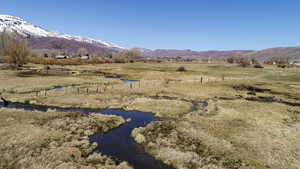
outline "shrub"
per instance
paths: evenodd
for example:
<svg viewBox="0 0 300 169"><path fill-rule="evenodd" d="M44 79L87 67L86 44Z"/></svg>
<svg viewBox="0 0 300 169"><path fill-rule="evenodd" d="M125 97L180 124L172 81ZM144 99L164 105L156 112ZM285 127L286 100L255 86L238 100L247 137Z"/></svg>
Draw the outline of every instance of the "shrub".
<svg viewBox="0 0 300 169"><path fill-rule="evenodd" d="M227 62L230 63L235 63L235 58L233 57L229 57L231 58L227 58Z"/></svg>
<svg viewBox="0 0 300 169"><path fill-rule="evenodd" d="M289 56L271 56L269 57L265 60L266 65L267 64L271 64L275 63L280 64L288 64L290 59L292 58Z"/></svg>
<svg viewBox="0 0 300 169"><path fill-rule="evenodd" d="M185 67L182 66L178 68L177 71L182 72L183 72L187 71Z"/></svg>
<svg viewBox="0 0 300 169"><path fill-rule="evenodd" d="M106 62L101 58L93 58L86 61L88 64L102 64Z"/></svg>
<svg viewBox="0 0 300 169"><path fill-rule="evenodd" d="M104 64L105 63L109 64L114 62L113 61L111 58L105 58L104 60Z"/></svg>
<svg viewBox="0 0 300 169"><path fill-rule="evenodd" d="M265 68L259 63L258 63L254 65L254 68Z"/></svg>
<svg viewBox="0 0 300 169"><path fill-rule="evenodd" d="M47 58L37 57L31 57L30 60L31 63L46 65L81 65L85 63L79 58L62 59Z"/></svg>
<svg viewBox="0 0 300 169"><path fill-rule="evenodd" d="M251 63L255 65L260 64L258 60L254 57L251 58Z"/></svg>
<svg viewBox="0 0 300 169"><path fill-rule="evenodd" d="M241 58L239 62L239 65L243 67L247 67L251 65L250 60L247 58Z"/></svg>
<svg viewBox="0 0 300 169"><path fill-rule="evenodd" d="M280 68L286 68L288 66L285 64L278 64L277 67Z"/></svg>
<svg viewBox="0 0 300 169"><path fill-rule="evenodd" d="M128 63L128 59L124 58L115 58L114 61L114 63Z"/></svg>

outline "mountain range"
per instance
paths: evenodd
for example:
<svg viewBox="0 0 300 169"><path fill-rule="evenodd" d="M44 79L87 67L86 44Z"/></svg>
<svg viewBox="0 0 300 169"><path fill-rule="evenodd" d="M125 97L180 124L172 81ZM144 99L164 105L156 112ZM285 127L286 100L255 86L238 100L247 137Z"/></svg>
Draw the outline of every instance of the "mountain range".
<svg viewBox="0 0 300 169"><path fill-rule="evenodd" d="M215 50L209 51L204 51L182 50L168 49L146 50L142 50L143 52L142 51L143 56L148 57L167 57L171 58L180 57L184 58L201 59L205 59L222 60L232 56L236 56L253 57L257 58L259 60L263 61L272 56L281 56L285 57L288 56L295 59L300 59L300 46L296 46L298 47L281 47L271 48L260 50L235 50L219 51Z"/></svg>
<svg viewBox="0 0 300 169"><path fill-rule="evenodd" d="M61 49L65 50L69 52L75 52L81 47L85 47L89 52L98 51L96 50L115 51L126 50L125 48L113 43L100 40L95 40L95 39L58 33L49 31L40 27L30 23L18 17L6 15L0 15L0 32L3 31L12 32L16 33L28 41L29 46L33 49Z"/></svg>
<svg viewBox="0 0 300 169"><path fill-rule="evenodd" d="M129 49L127 49L116 44L109 42L94 39L85 37L75 36L54 32L49 31L40 27L30 23L18 17L6 15L0 15L0 32L2 31L15 32L28 41L29 47L33 49L53 49L62 50L73 53L77 52L79 48L86 48L89 53L100 51L111 52L125 51ZM257 58L260 60L264 60L270 56L290 56L294 58L300 58L300 46L295 47L282 47L272 48L260 50L235 50L219 51L215 50L211 51L200 51L186 50L166 49L148 50L150 49L139 48L142 56L149 57L180 57L184 58L207 59L224 59L231 56L252 56Z"/></svg>

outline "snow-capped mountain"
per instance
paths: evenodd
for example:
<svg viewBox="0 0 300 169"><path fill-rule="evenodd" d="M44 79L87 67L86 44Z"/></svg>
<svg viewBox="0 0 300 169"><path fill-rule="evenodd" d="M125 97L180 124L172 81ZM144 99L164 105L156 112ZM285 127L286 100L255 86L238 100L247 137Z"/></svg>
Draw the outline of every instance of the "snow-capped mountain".
<svg viewBox="0 0 300 169"><path fill-rule="evenodd" d="M71 40L79 42L88 43L99 47L120 50L124 50L126 49L122 47L113 43L97 40L90 38L83 37L77 36L73 36L49 31L38 26L32 24L20 18L14 16L4 15L0 15L0 32L4 31L15 32L22 36L26 38L34 37L35 38L52 38L50 37L56 38L60 38L68 40Z"/></svg>

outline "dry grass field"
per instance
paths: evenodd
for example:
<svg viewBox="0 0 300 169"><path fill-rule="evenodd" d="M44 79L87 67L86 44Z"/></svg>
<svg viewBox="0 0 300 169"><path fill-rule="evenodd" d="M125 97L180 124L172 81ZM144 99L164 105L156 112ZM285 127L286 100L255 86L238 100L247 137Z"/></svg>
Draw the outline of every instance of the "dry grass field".
<svg viewBox="0 0 300 169"><path fill-rule="evenodd" d="M300 68L290 68L284 69L266 65L264 69L246 68L222 63L216 64L190 63L130 63L123 64L84 65L78 66L54 66L47 72L39 65L30 65L22 70L17 71L9 70L0 70L0 95L10 101L42 105L49 105L61 107L102 108L116 108L154 113L162 120L141 128L135 129L132 135L149 152L155 157L179 169L196 169L223 168L236 169L240 168L275 169L300 169ZM46 113L15 110L0 109L0 122L1 158L6 162L1 162L1 167L28 168L53 168L54 164L83 166L88 163L86 158L81 157L74 161L57 160L55 155L51 156L52 150L47 147L51 145L52 140L58 140L59 144L58 148L66 148L61 146L67 141L60 138L69 131L55 129L51 122L57 119L64 120L71 115L67 113L50 112ZM197 110L191 112L195 102L208 102L208 107L197 106ZM127 79L140 81L133 83L125 83L120 80L107 77L120 77ZM184 66L187 71L183 72L176 71L179 66ZM116 127L123 122L117 123L121 119L115 119L117 125L113 125L108 128ZM27 153L36 153L35 148L38 148L38 155L31 156ZM21 152L27 152L18 158L14 157ZM26 167L28 161L37 165ZM92 117L76 117L75 122L81 118L94 118ZM90 165L90 167L99 168L99 165ZM56 90L50 90L58 87L63 87ZM104 162L110 159L105 158ZM116 167L112 162L111 166Z"/></svg>
<svg viewBox="0 0 300 169"><path fill-rule="evenodd" d="M31 111L9 109L0 109L0 141L1 143L0 148L1 152L0 157L0 168L23 169L43 169L58 168L65 169L78 168L82 169L99 168L129 168L124 162L118 166L109 158L98 154L93 154L92 152L97 145L89 143L88 137L96 132L104 132L120 125L125 122L121 117L96 114L88 116L80 113L62 113L51 110L47 112Z"/></svg>

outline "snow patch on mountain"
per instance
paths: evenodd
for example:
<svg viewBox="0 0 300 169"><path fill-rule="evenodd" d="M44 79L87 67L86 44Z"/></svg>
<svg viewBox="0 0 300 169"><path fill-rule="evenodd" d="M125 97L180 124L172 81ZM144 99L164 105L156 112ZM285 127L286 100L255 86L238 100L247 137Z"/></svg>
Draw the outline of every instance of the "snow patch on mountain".
<svg viewBox="0 0 300 169"><path fill-rule="evenodd" d="M20 18L14 16L6 15L0 15L0 32L4 31L15 32L21 35L21 36L28 37L34 36L35 37L51 37L62 38L66 39L71 40L93 44L100 47L104 47L117 49L124 50L125 48L113 43L95 39L77 36L75 36L53 32L47 30L32 24Z"/></svg>

